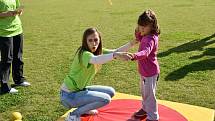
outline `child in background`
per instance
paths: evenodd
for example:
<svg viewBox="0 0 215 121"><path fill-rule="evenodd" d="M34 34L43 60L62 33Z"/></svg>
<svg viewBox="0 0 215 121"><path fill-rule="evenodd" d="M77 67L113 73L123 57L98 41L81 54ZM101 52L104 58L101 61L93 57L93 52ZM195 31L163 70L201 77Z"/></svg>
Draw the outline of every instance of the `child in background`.
<svg viewBox="0 0 215 121"><path fill-rule="evenodd" d="M23 11L23 6L20 6L20 1L18 0L0 0L0 51L1 55L0 68L0 72L1 94L8 93L16 93L19 91L14 88L11 88L10 84L9 86L9 80L11 68L12 66L12 75L15 86L30 86L30 84L26 79L24 76L23 72L24 68L24 63L22 58L23 52L23 41L24 43L22 24L19 16L22 15Z"/></svg>

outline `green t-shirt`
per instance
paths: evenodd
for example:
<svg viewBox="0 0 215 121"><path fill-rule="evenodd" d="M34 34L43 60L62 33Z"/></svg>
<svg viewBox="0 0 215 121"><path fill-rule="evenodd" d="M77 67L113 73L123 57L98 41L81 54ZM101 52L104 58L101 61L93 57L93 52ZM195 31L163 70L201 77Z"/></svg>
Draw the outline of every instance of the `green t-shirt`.
<svg viewBox="0 0 215 121"><path fill-rule="evenodd" d="M22 28L21 21L18 15L10 17L1 17L0 20L0 36L5 37L10 37L15 36L22 33L23 32ZM0 0L0 12L12 11L17 9L20 5L20 4L19 0Z"/></svg>
<svg viewBox="0 0 215 121"><path fill-rule="evenodd" d="M93 53L92 53L88 51L84 51L81 58L82 59L82 63L79 63L78 52L75 56L73 60L72 65L71 65L69 74L65 77L64 82L68 89L70 89L72 91L78 91L84 89L88 84L94 77L96 73L98 68L99 68L98 65L92 64L89 63L90 59L94 56ZM111 52L111 50L105 49L103 49L103 53L106 54Z"/></svg>

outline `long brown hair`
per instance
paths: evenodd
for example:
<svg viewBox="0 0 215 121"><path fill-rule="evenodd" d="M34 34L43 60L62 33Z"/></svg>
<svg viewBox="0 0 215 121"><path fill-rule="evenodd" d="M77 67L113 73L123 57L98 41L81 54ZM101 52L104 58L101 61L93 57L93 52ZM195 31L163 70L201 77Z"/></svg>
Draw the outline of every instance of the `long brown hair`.
<svg viewBox="0 0 215 121"><path fill-rule="evenodd" d="M97 32L99 36L100 42L96 51L92 53L95 55L101 55L102 53L102 41L100 32L95 28L89 28L87 29L86 29L83 35L82 42L82 46L80 46L76 53L78 53L79 62L82 63L82 58L81 60L82 56L82 55L84 51L88 51L91 52L91 51L88 46L87 41L87 37L92 34Z"/></svg>
<svg viewBox="0 0 215 121"><path fill-rule="evenodd" d="M152 25L152 27L151 34L155 34L159 35L160 34L160 30L157 19L155 12L151 10L147 10L145 11L139 16L138 21L138 25L144 26L148 25Z"/></svg>

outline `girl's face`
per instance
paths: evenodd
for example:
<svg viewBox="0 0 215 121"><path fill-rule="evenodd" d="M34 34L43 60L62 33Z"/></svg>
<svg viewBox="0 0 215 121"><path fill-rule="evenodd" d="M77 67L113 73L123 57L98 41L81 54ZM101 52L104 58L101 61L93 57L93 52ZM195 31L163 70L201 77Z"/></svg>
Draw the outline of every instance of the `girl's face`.
<svg viewBox="0 0 215 121"><path fill-rule="evenodd" d="M91 52L95 52L97 49L99 45L100 41L99 34L96 32L92 34L87 37L87 42L88 48L89 48Z"/></svg>
<svg viewBox="0 0 215 121"><path fill-rule="evenodd" d="M148 25L142 26L143 25L138 25L138 29L140 33L141 31L141 35L148 35L151 31L151 25L149 23Z"/></svg>

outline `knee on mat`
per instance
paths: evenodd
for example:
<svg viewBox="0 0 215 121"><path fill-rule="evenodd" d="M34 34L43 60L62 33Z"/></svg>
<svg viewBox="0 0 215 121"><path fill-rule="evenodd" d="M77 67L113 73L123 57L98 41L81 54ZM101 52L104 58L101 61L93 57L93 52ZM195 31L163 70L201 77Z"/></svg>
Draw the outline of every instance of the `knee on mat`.
<svg viewBox="0 0 215 121"><path fill-rule="evenodd" d="M111 97L107 94L106 96L105 94L102 101L106 104L109 104L111 101Z"/></svg>
<svg viewBox="0 0 215 121"><path fill-rule="evenodd" d="M111 87L110 90L110 97L113 97L115 94L116 93L114 88Z"/></svg>

